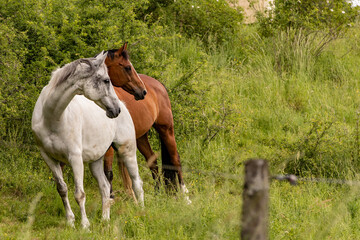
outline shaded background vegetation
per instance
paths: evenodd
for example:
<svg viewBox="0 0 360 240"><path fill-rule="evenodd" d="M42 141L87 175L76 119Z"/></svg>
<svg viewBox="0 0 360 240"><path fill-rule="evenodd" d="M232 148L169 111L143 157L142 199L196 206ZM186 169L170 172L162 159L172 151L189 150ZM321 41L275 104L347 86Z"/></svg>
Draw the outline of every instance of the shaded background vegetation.
<svg viewBox="0 0 360 240"><path fill-rule="evenodd" d="M18 238L21 231L40 238L57 236L57 228L64 229L64 212L60 198L47 199L57 195L53 180L34 144L30 124L33 107L39 93L49 80L51 72L59 66L79 58L93 56L101 51L120 47L125 41L129 42L131 60L137 71L158 79L167 87L172 102L178 146L186 174L185 178L192 194L193 205L182 211L178 207L180 203L162 193L156 195L153 191L151 176L140 155L139 160L147 201L147 213L135 208L130 200L113 207L111 224L106 227L100 223L99 199L94 181L86 174L88 210L91 218L98 223L92 233L81 233L83 237L132 237L138 239L156 239L165 235L174 239L205 238L233 239L238 237L239 215L231 204L239 205L240 182L218 177L217 173L240 176L244 160L251 157L267 158L274 173L292 173L306 177L328 177L358 179L360 150L359 135L360 78L359 9L342 0L326 1L295 1L275 0L273 6L264 13L257 13L258 22L251 25L244 25L243 9L229 6L224 0L141 0L137 1L33 0L10 1L4 0L0 2L0 169L0 199L0 236ZM358 189L349 194L350 189L308 185L292 191L282 184L274 184L271 213L274 218L271 229L271 236L277 239L331 237L339 239L354 238L360 229L353 224L359 220ZM329 209L324 207L323 217L335 219L333 225L320 219L316 210L302 214L313 202L321 204L325 199L332 199ZM34 214L38 217L33 226L27 226L28 204L41 191L44 196ZM72 229L63 232L62 238L78 238ZM289 199L298 203L298 208L282 208ZM156 132L151 132L151 141L158 152ZM329 227L309 230L304 236L304 229L322 224ZM65 170L65 176L72 187L71 171ZM169 228L163 227L170 222L178 227ZM309 217L309 224L297 214ZM77 210L76 202L72 202L73 209ZM350 195L344 201L342 195ZM336 225L340 220L344 225Z"/></svg>

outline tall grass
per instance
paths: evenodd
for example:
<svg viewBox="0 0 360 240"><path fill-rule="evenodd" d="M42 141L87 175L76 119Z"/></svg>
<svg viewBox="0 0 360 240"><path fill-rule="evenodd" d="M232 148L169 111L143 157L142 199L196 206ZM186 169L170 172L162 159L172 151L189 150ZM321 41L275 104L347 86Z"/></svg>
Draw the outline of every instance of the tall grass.
<svg viewBox="0 0 360 240"><path fill-rule="evenodd" d="M347 39L334 41L319 55L315 57L310 40L305 40L302 32L284 32L270 40L260 38L251 27L247 27L232 44L221 47L205 47L195 40L184 40L175 36L170 44L164 45L157 57L166 63L159 72L144 67L143 72L157 77L167 86L172 103L178 148L184 168L185 182L190 191L191 205L187 205L180 196L167 196L163 189L157 194L154 190L151 175L140 155L139 160L141 176L144 181L145 199L145 209L141 209L132 202L121 189L117 172L115 172L115 184L116 198L111 210L111 221L101 222L101 203L96 184L87 167L85 174L86 209L91 223L91 232L81 230L79 222L80 213L72 192L73 186L71 170L65 168L65 179L70 190L69 197L77 220L75 230L66 226L64 209L49 170L34 147L22 144L15 136L12 143L0 147L0 239L10 239L26 237L33 239L239 239L243 162L252 156L269 159L272 173L293 173L308 177L334 177L344 179L358 179L359 157L359 108L360 104L358 58L360 51L356 38L358 29L348 33ZM360 231L358 225L360 205L358 198L359 188L354 187L302 182L296 187L283 183L272 182L270 194L270 239L357 239ZM151 141L155 151L159 151L158 142L155 132L151 132ZM42 198L35 204L37 195L42 193ZM28 210L35 205L34 212ZM28 221L30 215L35 219ZM351 46L343 45L352 42Z"/></svg>

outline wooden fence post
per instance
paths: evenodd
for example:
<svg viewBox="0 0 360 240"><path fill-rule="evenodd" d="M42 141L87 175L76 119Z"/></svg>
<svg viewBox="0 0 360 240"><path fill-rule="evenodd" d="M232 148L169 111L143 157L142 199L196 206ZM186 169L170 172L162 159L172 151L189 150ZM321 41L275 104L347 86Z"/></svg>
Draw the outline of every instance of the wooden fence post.
<svg viewBox="0 0 360 240"><path fill-rule="evenodd" d="M245 164L245 180L243 194L242 221L241 240L263 240L268 239L268 211L269 189L269 175L268 164L266 160L260 159L248 159Z"/></svg>

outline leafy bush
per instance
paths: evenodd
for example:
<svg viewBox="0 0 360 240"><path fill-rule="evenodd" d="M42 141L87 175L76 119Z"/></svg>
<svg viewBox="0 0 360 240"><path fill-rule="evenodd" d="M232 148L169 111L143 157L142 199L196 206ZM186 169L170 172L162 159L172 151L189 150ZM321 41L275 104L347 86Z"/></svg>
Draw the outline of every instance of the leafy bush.
<svg viewBox="0 0 360 240"><path fill-rule="evenodd" d="M214 42L218 44L231 40L243 21L242 9L230 7L227 1L223 0L198 0L194 1L188 0L179 0L175 1L171 0L165 0L161 1L149 0L149 7L142 13L142 17L150 23L158 21L165 26L173 26L173 28L190 38L197 38L208 44Z"/></svg>
<svg viewBox="0 0 360 240"><path fill-rule="evenodd" d="M300 176L319 176L333 178L340 178L346 176L353 177L357 171L359 166L358 157L359 146L358 145L358 133L354 136L354 130L345 128L341 122L324 122L317 120L311 121L311 127L308 131L297 143L287 146L291 149L296 152L294 159L293 159L286 164L285 171ZM353 150L348 150L353 148Z"/></svg>
<svg viewBox="0 0 360 240"><path fill-rule="evenodd" d="M274 66L278 72L282 73L292 69L307 68L315 63L317 59L330 43L344 34L349 27L353 24L359 14L360 7L352 7L348 1L343 0L325 1L319 0L315 1L307 0L302 1L292 0L277 0L263 13L257 13L259 24L259 31L262 36L269 38L276 45L274 50L275 54L275 59Z"/></svg>
<svg viewBox="0 0 360 240"><path fill-rule="evenodd" d="M147 28L144 23L135 19L134 9L145 2L137 0L136 4L125 1L94 1L90 4L86 1L67 0L63 1L53 0L46 1L28 0L21 1L0 2L0 14L1 18L0 29L1 33L0 40L0 54L2 61L0 68L0 107L1 111L0 122L0 138L8 140L10 136L9 134L23 136L19 138L31 140L31 135L30 122L33 106L40 90L49 80L51 72L58 66L82 57L90 57L101 51L118 47L126 41L135 41L147 33ZM11 131L16 133L7 133Z"/></svg>
<svg viewBox="0 0 360 240"><path fill-rule="evenodd" d="M11 137L19 137L15 131L12 131L13 127L17 125L22 128L30 123L26 117L31 114L32 104L34 100L32 96L34 88L26 82L21 82L21 74L23 70L24 57L27 51L24 45L24 43L27 39L25 34L15 29L9 21L0 22L0 92L0 140L7 136L7 141ZM27 135L21 136L26 138Z"/></svg>
<svg viewBox="0 0 360 240"><path fill-rule="evenodd" d="M265 12L266 13L257 13L258 19L260 23L260 30L263 35L273 35L276 30L285 30L289 28L296 29L305 29L311 31L317 31L319 30L324 31L333 36L336 36L348 28L355 20L359 13L359 7L352 7L348 1L342 0L325 1L321 0L311 1L313 0L304 0L300 1L296 0L275 0Z"/></svg>

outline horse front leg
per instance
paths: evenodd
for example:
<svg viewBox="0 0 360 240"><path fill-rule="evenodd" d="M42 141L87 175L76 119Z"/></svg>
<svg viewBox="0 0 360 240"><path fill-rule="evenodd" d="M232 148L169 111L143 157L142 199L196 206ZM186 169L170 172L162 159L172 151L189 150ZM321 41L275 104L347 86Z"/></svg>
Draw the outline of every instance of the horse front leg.
<svg viewBox="0 0 360 240"><path fill-rule="evenodd" d="M114 195L112 187L113 175L112 167L113 163L114 155L114 150L111 146L105 154L104 159L104 172L107 179L110 185L110 198L114 198Z"/></svg>
<svg viewBox="0 0 360 240"><path fill-rule="evenodd" d="M71 208L68 197L68 189L66 183L64 182L62 169L58 161L56 161L51 158L42 150L41 149L41 154L45 161L48 166L52 172L55 181L57 186L57 190L62 200L65 209L68 226L69 225L72 227L74 227L75 216Z"/></svg>
<svg viewBox="0 0 360 240"><path fill-rule="evenodd" d="M82 158L81 154L77 154L79 155L74 155L69 157L69 162L72 168L74 176L75 192L74 197L75 195L75 199L78 204L80 208L81 218L81 224L84 229L88 229L90 225L89 221L86 214L85 205L86 198L84 190L83 182L84 174L84 167Z"/></svg>
<svg viewBox="0 0 360 240"><path fill-rule="evenodd" d="M104 173L103 161L103 157L98 160L89 164L92 174L98 183L99 189L102 199L102 216L103 220L109 220L110 218L110 207L113 201L110 197L110 185L106 178L105 174Z"/></svg>
<svg viewBox="0 0 360 240"><path fill-rule="evenodd" d="M157 159L158 156L152 151L148 138L148 133L137 139L137 147L140 152L145 158L147 162L147 164L151 171L153 179L154 179L155 183L155 190L158 191L159 189L161 184L158 170Z"/></svg>

